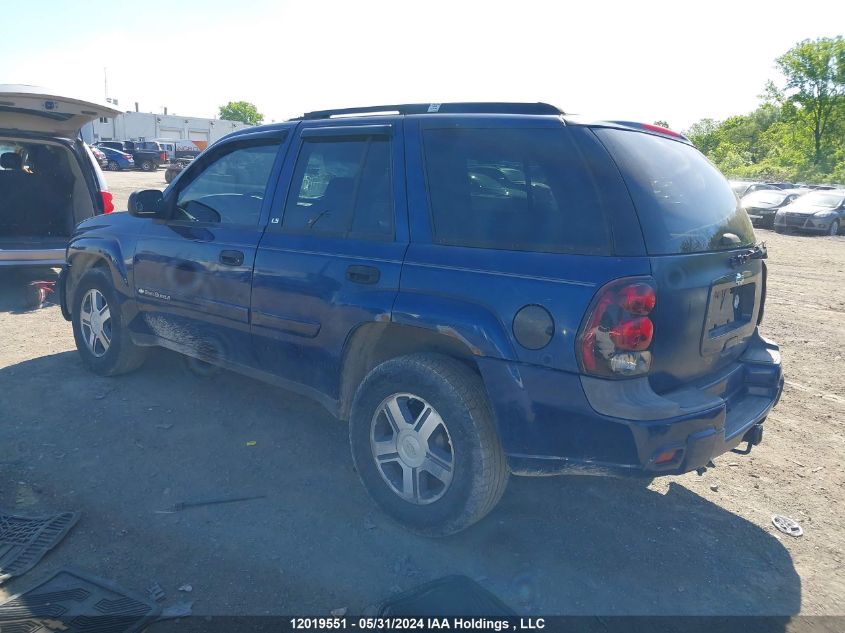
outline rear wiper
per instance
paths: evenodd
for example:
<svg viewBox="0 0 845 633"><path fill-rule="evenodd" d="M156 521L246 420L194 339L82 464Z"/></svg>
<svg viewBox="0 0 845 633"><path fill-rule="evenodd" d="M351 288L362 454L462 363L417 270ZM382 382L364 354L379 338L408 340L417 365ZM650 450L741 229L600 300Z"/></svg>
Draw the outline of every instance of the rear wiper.
<svg viewBox="0 0 845 633"><path fill-rule="evenodd" d="M767 248L765 242L760 242L753 247L753 248L737 254L731 257L730 261L731 265L735 267L743 264L752 259L767 259Z"/></svg>

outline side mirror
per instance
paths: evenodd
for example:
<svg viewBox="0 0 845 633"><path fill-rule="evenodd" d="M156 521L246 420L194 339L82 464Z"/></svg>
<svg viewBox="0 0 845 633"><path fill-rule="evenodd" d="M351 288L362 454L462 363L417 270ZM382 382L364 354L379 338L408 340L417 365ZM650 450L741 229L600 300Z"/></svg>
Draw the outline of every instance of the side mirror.
<svg viewBox="0 0 845 633"><path fill-rule="evenodd" d="M141 218L146 218L161 219L166 217L166 212L163 202L163 193L159 190L150 189L137 191L130 194L128 202L128 211L130 215Z"/></svg>

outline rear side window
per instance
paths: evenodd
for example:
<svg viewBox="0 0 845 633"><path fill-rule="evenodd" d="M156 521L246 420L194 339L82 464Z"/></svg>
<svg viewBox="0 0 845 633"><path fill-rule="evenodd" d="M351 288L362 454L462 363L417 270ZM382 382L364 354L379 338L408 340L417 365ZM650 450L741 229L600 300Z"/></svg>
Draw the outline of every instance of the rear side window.
<svg viewBox="0 0 845 633"><path fill-rule="evenodd" d="M645 133L605 128L595 129L597 135L610 152L619 166L638 213L648 252L653 255L687 253L721 250L753 245L754 237L751 222L727 180L698 150L684 143Z"/></svg>
<svg viewBox="0 0 845 633"><path fill-rule="evenodd" d="M282 224L282 232L343 238L379 240L392 240L394 235L390 161L390 139L386 137L350 137L346 138L314 138L305 141L298 157Z"/></svg>
<svg viewBox="0 0 845 633"><path fill-rule="evenodd" d="M565 129L481 129L425 129L423 138L428 187L435 241L439 244L508 250L561 253L606 254L610 252L610 238L595 182L583 159Z"/></svg>

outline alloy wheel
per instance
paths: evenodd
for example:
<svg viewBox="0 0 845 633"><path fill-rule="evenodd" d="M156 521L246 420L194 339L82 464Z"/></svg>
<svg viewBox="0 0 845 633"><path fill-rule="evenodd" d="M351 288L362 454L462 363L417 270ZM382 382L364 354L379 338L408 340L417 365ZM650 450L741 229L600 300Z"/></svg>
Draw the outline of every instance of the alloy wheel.
<svg viewBox="0 0 845 633"><path fill-rule="evenodd" d="M108 304L104 296L99 290L93 288L88 290L83 299L80 310L80 324L83 337L88 350L96 357L101 358L108 352L112 338L112 323Z"/></svg>
<svg viewBox="0 0 845 633"><path fill-rule="evenodd" d="M453 478L455 463L455 454L452 440L445 422L435 409L421 397L408 393L392 394L381 403L372 419L370 441L373 459L382 478L398 496L419 506L435 502L443 496L449 488Z"/></svg>

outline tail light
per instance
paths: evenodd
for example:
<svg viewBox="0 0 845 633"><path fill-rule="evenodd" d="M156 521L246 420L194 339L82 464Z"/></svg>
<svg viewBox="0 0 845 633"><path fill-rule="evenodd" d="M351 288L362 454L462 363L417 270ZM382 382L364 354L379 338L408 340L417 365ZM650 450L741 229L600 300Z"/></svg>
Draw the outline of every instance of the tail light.
<svg viewBox="0 0 845 633"><path fill-rule="evenodd" d="M609 283L600 289L593 301L586 320L577 338L577 352L581 368L585 373L609 377L625 377L645 374L649 371L651 363L650 347L654 336L654 324L649 316L656 306L656 292L652 280L622 279Z"/></svg>
<svg viewBox="0 0 845 633"><path fill-rule="evenodd" d="M113 197L111 193L107 191L101 191L100 193L102 201L103 211L104 214L108 214L114 211Z"/></svg>
<svg viewBox="0 0 845 633"><path fill-rule="evenodd" d="M162 151L163 152L159 152L159 160L162 162L166 162L166 153Z"/></svg>

